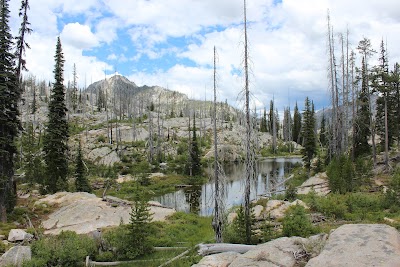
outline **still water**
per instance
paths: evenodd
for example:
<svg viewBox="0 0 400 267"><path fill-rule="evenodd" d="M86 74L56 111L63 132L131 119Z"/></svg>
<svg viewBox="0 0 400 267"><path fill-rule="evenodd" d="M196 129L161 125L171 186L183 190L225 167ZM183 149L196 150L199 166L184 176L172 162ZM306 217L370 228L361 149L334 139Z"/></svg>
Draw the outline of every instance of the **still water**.
<svg viewBox="0 0 400 267"><path fill-rule="evenodd" d="M178 211L191 212L197 213L204 216L212 215L214 206L214 181L212 177L206 184L196 186L187 187L178 191L161 196L154 199L163 205L174 208ZM274 159L264 159L257 162L257 173L256 177L251 184L251 193L250 200L258 199L261 195L269 194L273 191L278 191L284 189L283 180L296 164L301 164L301 158L276 158ZM243 162L238 164L228 164L223 166L225 171L224 192L224 203L226 211L233 206L244 204L244 189L245 185L244 166ZM207 173L214 173L210 165Z"/></svg>

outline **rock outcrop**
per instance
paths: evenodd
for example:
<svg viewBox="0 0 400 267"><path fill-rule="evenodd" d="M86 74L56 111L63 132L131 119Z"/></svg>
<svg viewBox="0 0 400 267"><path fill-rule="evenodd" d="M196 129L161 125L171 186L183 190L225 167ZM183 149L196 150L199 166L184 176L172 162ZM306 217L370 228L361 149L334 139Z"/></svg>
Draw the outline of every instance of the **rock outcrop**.
<svg viewBox="0 0 400 267"><path fill-rule="evenodd" d="M28 233L21 229L11 229L8 235L8 241L10 242L27 241L31 240L33 237L33 235Z"/></svg>
<svg viewBox="0 0 400 267"><path fill-rule="evenodd" d="M42 222L46 234L58 234L64 230L69 230L74 231L79 234L83 234L92 232L100 228L111 226L118 226L121 222L125 224L129 223L130 217L131 207L129 202L113 197L108 197L106 202L92 194L81 192L72 193L60 192L40 200L35 204L40 205L44 203L50 205L59 204L59 209L49 215L48 219ZM159 205L150 205L150 212L153 213L153 221L163 221L167 216L172 215L175 211L174 209L166 208Z"/></svg>
<svg viewBox="0 0 400 267"><path fill-rule="evenodd" d="M317 195L324 196L330 193L326 172L322 173L318 173L312 177L311 177L305 181L302 185L297 188L297 193L300 194L307 194L313 189Z"/></svg>
<svg viewBox="0 0 400 267"><path fill-rule="evenodd" d="M191 267L225 267L232 263L240 254L236 252L223 252L225 253L221 253L207 256L203 257L201 261L197 264L196 264Z"/></svg>
<svg viewBox="0 0 400 267"><path fill-rule="evenodd" d="M339 227L331 233L327 242L322 252L316 257L312 259L307 263L306 267L317 267L322 266L326 267L341 266L365 267L369 266L390 267L400 266L400 234L396 229L390 226L382 224L348 224Z"/></svg>
<svg viewBox="0 0 400 267"><path fill-rule="evenodd" d="M11 248L0 257L0 266L9 266L20 267L24 261L28 261L31 260L31 250L29 246L15 246Z"/></svg>

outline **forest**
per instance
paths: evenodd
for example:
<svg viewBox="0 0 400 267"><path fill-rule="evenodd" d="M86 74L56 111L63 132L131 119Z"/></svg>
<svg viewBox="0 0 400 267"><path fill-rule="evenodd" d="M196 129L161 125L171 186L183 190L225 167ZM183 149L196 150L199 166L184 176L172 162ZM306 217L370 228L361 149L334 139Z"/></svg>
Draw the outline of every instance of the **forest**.
<svg viewBox="0 0 400 267"><path fill-rule="evenodd" d="M18 35L12 36L9 23L9 0L1 0L0 33L0 241L1 264L15 266L4 256L14 248L27 247L29 256L23 255L16 266L161 266L202 266L203 256L219 252L247 253L258 244L265 245L285 237L304 237L291 244L299 249L289 257L293 264L287 266L305 266L321 252L331 230L350 224L384 224L400 229L400 128L400 64L389 60L387 45L383 39L379 47L374 47L366 36L354 46L349 43L350 29L343 33L334 32L329 10L326 19L326 60L329 107L317 111L311 96L298 100L304 108L300 111L298 102L279 111L273 98L268 107L256 108L251 98L250 64L251 54L248 44L246 0L243 7L243 82L242 89L243 109L217 99L218 75L217 47L211 48L213 92L202 100L195 100L180 92L158 86L139 86L117 73L84 87L77 85L79 63L74 64L71 80L65 81L63 44L59 36L55 42L53 80L40 79L26 69L25 50L31 49L25 38L34 30L28 19L30 9L28 0L22 0L19 14L21 22ZM267 253L261 251L251 260L270 262ZM237 182L241 197L231 201ZM25 231L21 239L11 239L15 231ZM244 266L232 259L227 266ZM319 241L311 242L316 235Z"/></svg>

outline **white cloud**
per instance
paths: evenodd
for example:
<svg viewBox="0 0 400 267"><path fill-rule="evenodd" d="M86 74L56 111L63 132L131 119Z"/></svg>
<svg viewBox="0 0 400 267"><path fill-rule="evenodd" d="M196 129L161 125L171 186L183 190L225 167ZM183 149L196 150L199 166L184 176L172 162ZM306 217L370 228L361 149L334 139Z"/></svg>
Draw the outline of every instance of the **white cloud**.
<svg viewBox="0 0 400 267"><path fill-rule="evenodd" d="M57 24L62 25L63 19L79 15L80 21L67 23L61 33L66 59L66 73L72 73L72 65L75 61L81 77L86 73L94 81L103 77L103 69L113 69L98 58L85 56L85 50L91 49L94 55L102 48L109 48L102 57L123 62L129 59L138 62L148 59L162 62L164 56L175 57L179 60L169 69L150 72L140 68L133 73L124 73L139 84L158 85L181 91L200 99L204 99L204 89L211 90L212 84L212 50L215 44L218 50L219 98L234 104L243 85L242 79L238 77L237 69L241 69L243 45L242 17L243 13L242 1L220 0L154 0L150 1L144 0L127 1L123 0L79 0L67 1L37 0L31 3L30 20L35 33L27 39L32 48L27 54L28 68L38 76L51 77L54 63L53 54L56 36L60 34ZM400 51L397 47L400 42L400 12L398 0L351 0L282 0L282 4L274 5L272 0L248 0L248 7L250 54L252 65L251 90L258 105L268 105L270 100L274 96L279 109L291 102L298 101L301 107L306 94L317 102L327 104L326 12L329 7L334 31L344 33L348 27L350 32L349 39L353 49L364 36L371 39L373 46L378 51L381 39L387 40L391 65L400 59ZM180 45L175 48L169 41L171 37L186 38L194 41L185 46ZM19 24L14 12L11 20L13 31L17 31ZM11 1L13 11L18 9L18 1ZM137 50L135 55L129 54L130 46ZM120 40L125 35L130 35L131 40ZM189 67L182 64L186 60L192 61ZM125 49L122 54L120 49L114 49L116 45Z"/></svg>
<svg viewBox="0 0 400 267"><path fill-rule="evenodd" d="M98 45L99 43L96 37L91 31L90 27L86 25L83 25L79 23L70 23L66 25L65 25L61 33L61 39L62 39L64 43L68 44L78 49L90 49Z"/></svg>

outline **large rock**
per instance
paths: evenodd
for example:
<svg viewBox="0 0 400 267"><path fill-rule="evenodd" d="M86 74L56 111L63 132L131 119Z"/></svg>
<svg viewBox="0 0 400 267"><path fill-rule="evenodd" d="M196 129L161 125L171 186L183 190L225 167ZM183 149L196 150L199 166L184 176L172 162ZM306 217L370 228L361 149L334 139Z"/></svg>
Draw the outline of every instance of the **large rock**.
<svg viewBox="0 0 400 267"><path fill-rule="evenodd" d="M222 253L206 256L202 258L198 264L192 265L192 267L223 267L230 266L230 265L240 254L236 252L226 252Z"/></svg>
<svg viewBox="0 0 400 267"><path fill-rule="evenodd" d="M231 267L243 267L247 266L262 267L268 267L283 266L288 267L295 266L297 262L294 256L304 251L303 246L307 241L307 239L299 237L282 237L266 243L257 246L253 249L238 257L228 266Z"/></svg>
<svg viewBox="0 0 400 267"><path fill-rule="evenodd" d="M6 252L0 257L0 266L11 266L20 267L24 261L28 261L31 260L31 250L29 246L14 246Z"/></svg>
<svg viewBox="0 0 400 267"><path fill-rule="evenodd" d="M313 188L317 195L324 196L330 193L326 172L322 173L317 173L315 176L311 177L305 181L302 185L297 188L297 193L300 194L308 194Z"/></svg>
<svg viewBox="0 0 400 267"><path fill-rule="evenodd" d="M343 266L364 267L368 266L391 267L400 266L400 235L396 229L390 226L382 224L375 224L371 225L365 224L348 224L339 227L331 233L327 242L321 253L316 257L312 259L307 263L306 267L317 267L322 266L326 267Z"/></svg>
<svg viewBox="0 0 400 267"><path fill-rule="evenodd" d="M11 242L16 242L20 241L31 240L33 237L33 235L28 233L21 229L11 229L8 236L8 241Z"/></svg>
<svg viewBox="0 0 400 267"><path fill-rule="evenodd" d="M129 223L130 217L131 207L129 202L113 197L108 197L106 202L92 194L79 192L73 193L62 192L47 197L37 202L37 204L44 203L55 204L59 204L59 209L48 216L48 219L42 222L46 234L58 234L62 231L69 230L74 231L79 234L83 234L92 232L100 228L111 226L118 226L121 222L125 224ZM153 221L163 221L168 216L172 215L175 211L174 209L166 208L159 205L150 205L150 212L153 213Z"/></svg>

